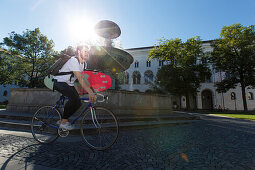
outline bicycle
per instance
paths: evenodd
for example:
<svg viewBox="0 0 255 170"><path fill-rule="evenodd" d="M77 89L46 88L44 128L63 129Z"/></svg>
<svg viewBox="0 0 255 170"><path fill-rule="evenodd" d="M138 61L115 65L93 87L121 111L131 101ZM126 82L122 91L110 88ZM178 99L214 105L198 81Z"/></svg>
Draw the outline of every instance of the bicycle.
<svg viewBox="0 0 255 170"><path fill-rule="evenodd" d="M76 121L82 117L80 124L80 130L81 136L84 142L91 148L97 150L104 150L112 146L115 142L118 136L119 130L118 122L114 114L109 110L103 107L98 107L89 102L89 98L81 98L79 99L85 102L88 102L88 105L83 110L71 123L73 126ZM31 122L31 126L32 134L35 140L42 144L48 144L54 142L59 136L64 137L68 136L69 132L68 130L60 128L57 122L61 120L62 113L58 108L64 108L64 102L69 99L62 95L59 99L54 106L43 106L38 109L33 116ZM96 101L100 103L108 100L108 96L105 96L101 94L97 94L97 100L101 95L102 99Z"/></svg>

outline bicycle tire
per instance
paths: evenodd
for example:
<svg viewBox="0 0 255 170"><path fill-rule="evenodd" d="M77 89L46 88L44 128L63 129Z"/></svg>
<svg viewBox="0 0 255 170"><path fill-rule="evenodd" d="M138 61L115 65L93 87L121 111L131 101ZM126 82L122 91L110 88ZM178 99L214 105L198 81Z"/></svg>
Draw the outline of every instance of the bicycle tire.
<svg viewBox="0 0 255 170"><path fill-rule="evenodd" d="M91 148L97 150L104 150L112 146L115 142L118 136L119 130L118 122L114 114L109 110L105 108L101 107L94 107L96 115L97 120L100 126L96 127L92 120L91 115L91 111L89 110L85 113L82 119L80 128L82 137L84 142Z"/></svg>
<svg viewBox="0 0 255 170"><path fill-rule="evenodd" d="M56 109L53 110L53 107L51 106L43 106L36 111L32 118L31 123L31 128L32 134L35 140L42 144L48 144L53 142L59 137L58 130L58 125L55 123L59 120L61 120L61 116L60 112ZM50 111L54 111L53 112L49 115ZM44 139L45 137L45 141Z"/></svg>

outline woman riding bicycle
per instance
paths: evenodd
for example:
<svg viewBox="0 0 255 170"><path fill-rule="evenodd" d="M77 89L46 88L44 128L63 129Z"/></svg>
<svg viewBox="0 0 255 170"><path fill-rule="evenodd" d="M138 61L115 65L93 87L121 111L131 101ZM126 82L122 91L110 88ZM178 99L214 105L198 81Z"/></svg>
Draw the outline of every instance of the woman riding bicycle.
<svg viewBox="0 0 255 170"><path fill-rule="evenodd" d="M89 96L89 101L93 103L94 101L95 103L95 96L91 88L87 85L83 79L82 75L82 71L87 68L86 67L89 55L89 47L85 45L81 45L76 47L76 56L70 58L63 66L59 71L60 73L63 72L73 72L73 74L71 75L63 75L53 76L54 80L54 89L61 93L65 96L69 98L68 102L65 104L64 109L63 118L62 116L61 122L57 122L61 125L59 127L64 129L71 130L74 128L68 120L68 118L72 115L80 108L81 104L81 102L79 98L79 95L74 86L74 81L77 79L84 90L88 92Z"/></svg>

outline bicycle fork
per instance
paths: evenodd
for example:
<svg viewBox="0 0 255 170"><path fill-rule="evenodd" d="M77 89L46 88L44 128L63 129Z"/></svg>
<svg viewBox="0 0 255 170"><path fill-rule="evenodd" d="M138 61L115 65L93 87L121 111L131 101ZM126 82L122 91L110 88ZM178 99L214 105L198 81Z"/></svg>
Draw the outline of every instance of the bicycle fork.
<svg viewBox="0 0 255 170"><path fill-rule="evenodd" d="M96 116L95 109L94 107L90 107L91 114L93 123L96 128L101 128L101 126L98 121Z"/></svg>

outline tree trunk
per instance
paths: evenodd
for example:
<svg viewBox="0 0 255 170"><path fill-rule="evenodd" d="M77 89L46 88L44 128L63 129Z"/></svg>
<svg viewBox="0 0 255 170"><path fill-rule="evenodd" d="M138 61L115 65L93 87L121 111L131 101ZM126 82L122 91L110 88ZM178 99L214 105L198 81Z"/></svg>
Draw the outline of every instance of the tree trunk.
<svg viewBox="0 0 255 170"><path fill-rule="evenodd" d="M243 101L244 111L247 111L248 110L247 107L246 95L245 90L245 86L243 82L241 82L241 88Z"/></svg>
<svg viewBox="0 0 255 170"><path fill-rule="evenodd" d="M182 95L179 95L179 109L182 109L182 106L181 108L182 104Z"/></svg>
<svg viewBox="0 0 255 170"><path fill-rule="evenodd" d="M30 88L32 88L32 83L33 85L32 81L33 83L33 74L32 76L33 72L32 74L31 72L30 79L28 86Z"/></svg>
<svg viewBox="0 0 255 170"><path fill-rule="evenodd" d="M186 109L189 110L190 110L190 105L189 94L186 94Z"/></svg>
<svg viewBox="0 0 255 170"><path fill-rule="evenodd" d="M193 109L197 109L197 104L196 95L193 94L192 96L193 98L193 102L192 102L194 106L192 109L195 110Z"/></svg>

